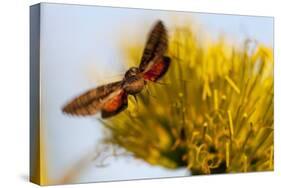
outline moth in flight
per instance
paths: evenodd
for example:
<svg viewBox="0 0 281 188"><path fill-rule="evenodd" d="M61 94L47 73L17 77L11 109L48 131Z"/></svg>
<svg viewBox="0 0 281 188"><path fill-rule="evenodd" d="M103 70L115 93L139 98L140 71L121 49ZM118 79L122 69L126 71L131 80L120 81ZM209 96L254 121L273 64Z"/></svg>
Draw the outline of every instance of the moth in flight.
<svg viewBox="0 0 281 188"><path fill-rule="evenodd" d="M139 67L131 67L125 74L122 80L97 87L88 91L74 99L64 106L62 110L64 113L73 115L78 116L86 116L93 115L101 111L102 118L107 118L115 115L126 109L128 105L128 95L135 95L143 90L144 86L149 82L155 82L163 76L167 71L170 65L171 59L165 55L168 45L167 32L164 25L163 25L162 21L158 21L151 30L143 52Z"/></svg>

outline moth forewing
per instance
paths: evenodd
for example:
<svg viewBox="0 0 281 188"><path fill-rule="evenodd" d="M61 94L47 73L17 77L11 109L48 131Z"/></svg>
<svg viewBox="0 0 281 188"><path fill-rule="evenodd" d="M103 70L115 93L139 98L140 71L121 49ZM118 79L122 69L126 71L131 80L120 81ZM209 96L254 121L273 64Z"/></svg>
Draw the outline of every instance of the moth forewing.
<svg viewBox="0 0 281 188"><path fill-rule="evenodd" d="M90 90L79 96L74 99L63 107L62 111L65 113L73 115L81 116L92 115L96 114L103 106L103 104L113 96L115 92L118 92L121 87L122 80L118 82L116 82L100 86L94 89Z"/></svg>
<svg viewBox="0 0 281 188"><path fill-rule="evenodd" d="M147 70L147 67L157 56L160 57L164 55L167 49L168 43L167 38L167 34L166 29L162 22L160 21L158 21L153 28L150 33L147 41L145 45L145 46L139 67L141 71Z"/></svg>

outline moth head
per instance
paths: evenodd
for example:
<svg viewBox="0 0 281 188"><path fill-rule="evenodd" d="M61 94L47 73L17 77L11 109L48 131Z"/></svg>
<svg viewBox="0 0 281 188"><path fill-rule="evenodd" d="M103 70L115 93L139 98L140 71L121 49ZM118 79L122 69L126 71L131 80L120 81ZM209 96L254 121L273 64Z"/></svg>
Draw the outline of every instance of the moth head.
<svg viewBox="0 0 281 188"><path fill-rule="evenodd" d="M131 67L125 74L125 78L131 78L137 76L140 72L139 68L135 67Z"/></svg>

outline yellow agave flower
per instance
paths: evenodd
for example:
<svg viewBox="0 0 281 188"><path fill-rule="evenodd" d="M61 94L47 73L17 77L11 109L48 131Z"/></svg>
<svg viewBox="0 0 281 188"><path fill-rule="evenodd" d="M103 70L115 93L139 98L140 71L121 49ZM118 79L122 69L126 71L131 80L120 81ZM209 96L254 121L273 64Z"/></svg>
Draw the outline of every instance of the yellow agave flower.
<svg viewBox="0 0 281 188"><path fill-rule="evenodd" d="M200 174L259 171L273 170L273 68L273 50L261 44L255 44L248 39L240 47L227 43L225 39L206 44L202 42L190 26L175 29L170 34L169 55L172 59L171 67L159 84L149 84L148 89L137 96L137 103L133 98L129 98L128 110L106 121L102 121L111 134L106 138L105 143L116 145L132 153L135 157L143 160L153 165L159 165L168 168L175 168L186 167L194 174ZM128 58L128 67L138 65L142 46L127 46L125 51Z"/></svg>

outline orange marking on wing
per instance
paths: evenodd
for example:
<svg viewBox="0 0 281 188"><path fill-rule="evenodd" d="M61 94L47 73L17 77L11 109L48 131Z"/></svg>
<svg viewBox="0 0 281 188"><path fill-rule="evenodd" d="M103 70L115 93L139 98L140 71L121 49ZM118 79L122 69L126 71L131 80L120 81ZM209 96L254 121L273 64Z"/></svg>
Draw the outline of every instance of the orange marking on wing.
<svg viewBox="0 0 281 188"><path fill-rule="evenodd" d="M165 58L162 58L158 60L154 63L148 71L144 73L144 79L152 81L155 81L160 78L165 74L168 69L170 63L170 59L167 57L163 57Z"/></svg>
<svg viewBox="0 0 281 188"><path fill-rule="evenodd" d="M117 95L104 104L103 109L104 110L108 112L113 112L117 110L118 110L118 108L123 104L123 100L125 96L126 98L126 93L123 91L121 92Z"/></svg>

